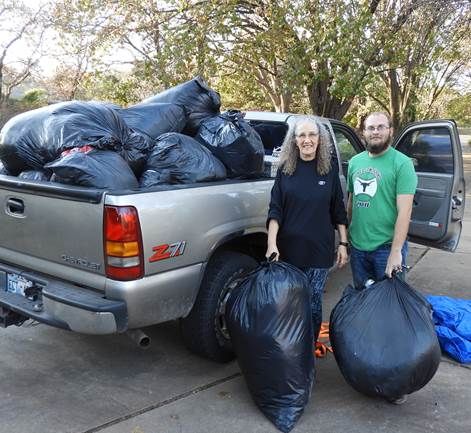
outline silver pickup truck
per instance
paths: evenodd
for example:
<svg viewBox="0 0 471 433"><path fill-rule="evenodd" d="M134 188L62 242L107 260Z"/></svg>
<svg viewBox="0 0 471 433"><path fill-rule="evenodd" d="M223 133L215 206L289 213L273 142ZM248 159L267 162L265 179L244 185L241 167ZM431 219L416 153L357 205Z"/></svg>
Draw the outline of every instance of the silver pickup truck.
<svg viewBox="0 0 471 433"><path fill-rule="evenodd" d="M255 266L264 256L266 245L266 218L273 179L269 177L247 180L230 179L220 182L155 187L147 190L107 191L68 186L55 183L28 181L0 174L0 326L20 325L28 319L80 333L95 334L138 332L144 327L180 318L184 341L191 350L217 361L228 361L232 356L224 322L224 299L236 274ZM461 149L456 126L453 121L429 121L409 125L397 135L396 147L413 159L419 178L409 235L412 241L451 251L456 249L459 239L465 202L465 190ZM348 160L363 149L362 142L351 128L339 121L321 119L333 139L332 153L344 187ZM248 112L245 117L259 132L269 155L281 144L293 114ZM267 168L270 173L269 160L273 159L267 155Z"/></svg>

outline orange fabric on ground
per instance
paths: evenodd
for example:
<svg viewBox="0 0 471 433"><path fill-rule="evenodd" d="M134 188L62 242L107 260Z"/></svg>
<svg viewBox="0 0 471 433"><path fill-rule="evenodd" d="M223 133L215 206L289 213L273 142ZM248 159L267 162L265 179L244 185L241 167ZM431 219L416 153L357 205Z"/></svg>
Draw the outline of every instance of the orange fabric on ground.
<svg viewBox="0 0 471 433"><path fill-rule="evenodd" d="M322 322L318 340L315 344L314 352L316 357L321 358L326 356L328 352L334 353L331 347L329 337L329 322Z"/></svg>

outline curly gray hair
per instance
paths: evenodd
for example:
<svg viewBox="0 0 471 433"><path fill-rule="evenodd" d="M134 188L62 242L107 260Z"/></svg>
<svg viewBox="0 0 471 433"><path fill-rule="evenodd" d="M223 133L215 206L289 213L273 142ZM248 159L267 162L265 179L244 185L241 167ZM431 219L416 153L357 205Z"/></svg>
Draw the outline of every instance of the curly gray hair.
<svg viewBox="0 0 471 433"><path fill-rule="evenodd" d="M316 168L319 175L326 175L331 169L331 141L327 130L322 125L317 117L305 115L306 116L297 116L294 121L290 123L289 129L282 145L282 149L280 157L280 164L282 167L282 172L287 175L292 175L296 168L297 161L299 157L299 151L296 142L296 136L295 136L298 125L308 122L314 125L319 132L319 141L316 153Z"/></svg>

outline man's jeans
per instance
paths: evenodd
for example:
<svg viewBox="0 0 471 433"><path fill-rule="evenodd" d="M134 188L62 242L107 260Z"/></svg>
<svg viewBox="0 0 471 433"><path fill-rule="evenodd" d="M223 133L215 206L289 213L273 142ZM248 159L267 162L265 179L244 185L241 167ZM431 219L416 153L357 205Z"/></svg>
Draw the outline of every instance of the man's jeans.
<svg viewBox="0 0 471 433"><path fill-rule="evenodd" d="M357 289L361 289L369 278L376 281L378 281L384 278L388 258L391 251L391 244L385 244L373 251L364 251L356 249L352 245L350 260L354 284ZM402 265L405 266L408 252L408 244L405 242L401 251L402 255ZM403 280L405 277L405 273L404 271L398 274Z"/></svg>
<svg viewBox="0 0 471 433"><path fill-rule="evenodd" d="M313 331L314 342L317 341L322 323L322 297L328 274L329 268L317 268L311 267L309 268L303 268L303 270L308 277L311 290L311 308Z"/></svg>

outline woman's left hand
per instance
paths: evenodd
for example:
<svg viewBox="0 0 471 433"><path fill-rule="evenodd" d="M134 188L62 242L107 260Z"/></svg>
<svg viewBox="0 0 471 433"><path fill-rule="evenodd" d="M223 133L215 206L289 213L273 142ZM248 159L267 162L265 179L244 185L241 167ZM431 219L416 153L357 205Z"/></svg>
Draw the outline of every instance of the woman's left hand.
<svg viewBox="0 0 471 433"><path fill-rule="evenodd" d="M342 267L347 263L348 259L348 254L347 247L343 245L339 245L337 251L337 260L336 262L337 266L341 268Z"/></svg>

